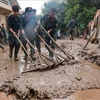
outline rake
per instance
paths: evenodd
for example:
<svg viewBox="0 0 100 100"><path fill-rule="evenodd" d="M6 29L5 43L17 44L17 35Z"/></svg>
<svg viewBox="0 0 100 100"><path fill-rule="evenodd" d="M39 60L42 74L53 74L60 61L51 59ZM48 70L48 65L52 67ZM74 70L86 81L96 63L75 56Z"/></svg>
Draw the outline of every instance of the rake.
<svg viewBox="0 0 100 100"><path fill-rule="evenodd" d="M74 58L74 56L70 55L70 54L65 52L56 42L50 35L49 33L48 35L48 33L40 23L40 26L44 31L50 38L56 45L65 55L69 58L69 60Z"/></svg>
<svg viewBox="0 0 100 100"><path fill-rule="evenodd" d="M38 65L38 67L34 67L34 69L26 70L28 71L23 71L22 74L25 73L29 72L36 71L49 67L56 65L55 64L55 62L51 60L47 57L44 55L39 53L37 49L33 46L27 38L25 38L26 40L33 49L36 50L39 60L39 63L37 64L32 65L34 64L30 65L33 66L31 65L35 66ZM47 62L47 60L53 64L51 65L50 66ZM45 64L43 64L44 61ZM45 65L46 63L46 67ZM44 58L45 58L45 59L44 60ZM40 67L39 68L39 66L40 66Z"/></svg>
<svg viewBox="0 0 100 100"><path fill-rule="evenodd" d="M33 61L31 57L29 55L27 51L20 40L16 34L15 38L16 37L22 47L28 56L32 64Z"/></svg>

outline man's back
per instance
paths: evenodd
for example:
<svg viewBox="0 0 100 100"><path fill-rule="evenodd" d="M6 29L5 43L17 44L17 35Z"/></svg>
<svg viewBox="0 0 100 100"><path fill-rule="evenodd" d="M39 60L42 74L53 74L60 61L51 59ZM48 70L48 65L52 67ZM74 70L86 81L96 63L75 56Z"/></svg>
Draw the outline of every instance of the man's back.
<svg viewBox="0 0 100 100"><path fill-rule="evenodd" d="M69 24L70 29L71 28L75 28L77 26L77 22L74 20L72 20Z"/></svg>

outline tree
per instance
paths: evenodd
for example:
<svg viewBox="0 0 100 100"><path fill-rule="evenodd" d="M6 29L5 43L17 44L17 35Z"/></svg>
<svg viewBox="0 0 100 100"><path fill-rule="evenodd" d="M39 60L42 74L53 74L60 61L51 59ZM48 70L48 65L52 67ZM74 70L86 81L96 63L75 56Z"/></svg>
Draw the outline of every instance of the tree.
<svg viewBox="0 0 100 100"><path fill-rule="evenodd" d="M57 20L58 18L60 25L59 23L60 27L67 25L65 26L67 26L70 21L72 17L75 17L77 22L78 22L78 26L81 31L81 29L83 30L89 22L89 21L93 20L95 14L98 9L100 4L100 0L57 0L53 1L55 0L50 0L50 1L45 3L44 6L44 8L42 8L42 12L44 16L47 12L48 14L50 10L53 6L54 7L56 8L58 12L57 15Z"/></svg>

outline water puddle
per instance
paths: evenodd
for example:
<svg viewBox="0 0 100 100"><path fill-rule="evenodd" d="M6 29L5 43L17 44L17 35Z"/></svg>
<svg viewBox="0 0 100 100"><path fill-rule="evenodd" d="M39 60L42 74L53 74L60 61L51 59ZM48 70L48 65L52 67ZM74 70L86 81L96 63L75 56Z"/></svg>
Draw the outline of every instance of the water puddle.
<svg viewBox="0 0 100 100"><path fill-rule="evenodd" d="M1 92L0 93L0 100L16 100L14 96L10 95L8 96L7 97L5 93Z"/></svg>
<svg viewBox="0 0 100 100"><path fill-rule="evenodd" d="M96 90L98 89L94 89L90 90L80 91L73 94L66 99L61 99L64 100L100 100L100 89ZM55 98L55 100L56 100L56 99Z"/></svg>

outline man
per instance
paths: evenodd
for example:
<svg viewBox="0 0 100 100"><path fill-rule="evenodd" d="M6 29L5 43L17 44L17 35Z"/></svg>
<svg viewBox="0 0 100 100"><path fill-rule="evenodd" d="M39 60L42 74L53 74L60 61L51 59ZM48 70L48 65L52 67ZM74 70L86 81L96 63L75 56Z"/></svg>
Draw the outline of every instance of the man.
<svg viewBox="0 0 100 100"><path fill-rule="evenodd" d="M77 22L76 22L74 17L73 17L68 26L69 26L69 32L71 36L70 39L73 40L74 40L75 34L75 29L77 25Z"/></svg>
<svg viewBox="0 0 100 100"><path fill-rule="evenodd" d="M4 24L2 24L2 28L1 29L4 35L5 43L7 43L7 40L6 31L4 27Z"/></svg>
<svg viewBox="0 0 100 100"><path fill-rule="evenodd" d="M8 35L9 39L9 46L10 50L9 53L9 57L12 58L13 52L14 47L15 47L14 54L14 60L17 61L18 61L18 54L20 46L20 44L17 39L16 36L19 37L20 35L20 21L19 12L19 8L16 4L15 6L12 6L12 8L13 14L8 17L8 33L9 37Z"/></svg>
<svg viewBox="0 0 100 100"><path fill-rule="evenodd" d="M37 20L35 16L33 16L32 8L31 7L27 7L26 9L25 7L25 13L22 15L21 20L21 25L20 26L22 35L21 38L23 44L26 50L27 50L27 45L26 47L27 41L24 39L27 38L34 47L34 44L36 36L36 32ZM30 55L33 60L36 60L36 57L34 56L35 52L33 48L29 45L30 47ZM28 56L24 50L23 50L25 55L24 58L25 59L27 59L27 55Z"/></svg>
<svg viewBox="0 0 100 100"><path fill-rule="evenodd" d="M41 23L44 22L44 26L45 30L49 33L47 34L51 34L50 35L54 40L56 40L56 29L58 22L56 18L55 17L56 13L56 9L54 8L52 8L49 15L47 13L43 18L42 17L40 21ZM45 42L53 49L55 49L55 44L54 43L48 35L46 34L45 38ZM49 52L49 56L52 61L53 59L53 53L46 45L46 47Z"/></svg>
<svg viewBox="0 0 100 100"><path fill-rule="evenodd" d="M4 35L2 31L1 26L0 27L0 39L1 41L0 42L2 42L2 39ZM1 43L0 46L0 47L3 51L4 52L5 52L4 47Z"/></svg>

